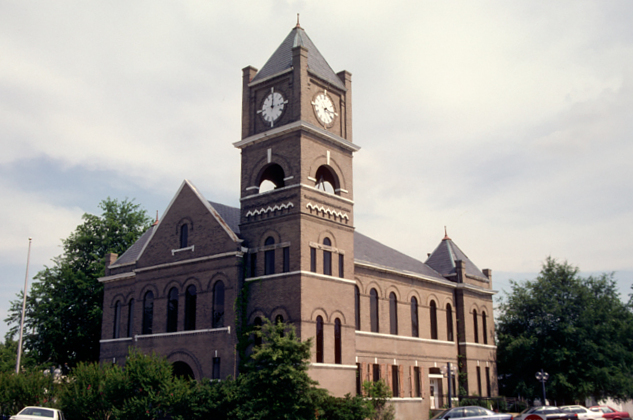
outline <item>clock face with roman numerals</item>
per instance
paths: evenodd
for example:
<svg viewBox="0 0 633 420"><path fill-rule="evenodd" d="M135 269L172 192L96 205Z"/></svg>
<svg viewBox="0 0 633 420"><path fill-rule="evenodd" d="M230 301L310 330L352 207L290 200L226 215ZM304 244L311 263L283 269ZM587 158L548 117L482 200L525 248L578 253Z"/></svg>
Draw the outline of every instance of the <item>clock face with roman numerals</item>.
<svg viewBox="0 0 633 420"><path fill-rule="evenodd" d="M263 101L261 109L256 112L261 115L262 119L273 128L275 122L280 118L284 110L285 106L288 102L281 93L274 90L274 88L271 88L269 93Z"/></svg>
<svg viewBox="0 0 633 420"><path fill-rule="evenodd" d="M334 105L331 99L326 90L322 92L317 94L312 102L315 114L320 122L324 125L327 126L331 125L335 118L335 117L339 115L335 112Z"/></svg>

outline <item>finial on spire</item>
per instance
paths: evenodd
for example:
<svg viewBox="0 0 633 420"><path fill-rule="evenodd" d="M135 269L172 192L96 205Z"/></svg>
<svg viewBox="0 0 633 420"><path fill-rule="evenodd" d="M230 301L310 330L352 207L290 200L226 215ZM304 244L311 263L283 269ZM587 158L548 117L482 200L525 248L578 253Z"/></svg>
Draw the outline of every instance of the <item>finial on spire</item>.
<svg viewBox="0 0 633 420"><path fill-rule="evenodd" d="M154 226L156 226L159 222L158 213L158 209L156 212L156 219L153 225Z"/></svg>
<svg viewBox="0 0 633 420"><path fill-rule="evenodd" d="M445 225L444 227L445 233L445 238L444 236L443 240L450 240L450 239L447 233L447 229Z"/></svg>
<svg viewBox="0 0 633 420"><path fill-rule="evenodd" d="M300 23L300 15L301 14L297 13L297 21L296 26L297 28L301 28Z"/></svg>

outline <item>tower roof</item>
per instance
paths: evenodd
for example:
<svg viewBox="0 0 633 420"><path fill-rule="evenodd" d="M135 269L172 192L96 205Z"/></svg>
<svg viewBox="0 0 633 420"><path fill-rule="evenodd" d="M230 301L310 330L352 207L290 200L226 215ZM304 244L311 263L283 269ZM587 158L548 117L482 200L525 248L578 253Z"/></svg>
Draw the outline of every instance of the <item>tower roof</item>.
<svg viewBox="0 0 633 420"><path fill-rule="evenodd" d="M308 36L304 29L297 25L291 31L281 44L251 81L254 82L282 73L292 67L292 51L296 46L301 46L307 49L308 57L308 69L318 77L344 91L345 87L343 83L329 65Z"/></svg>
<svg viewBox="0 0 633 420"><path fill-rule="evenodd" d="M464 261L467 275L485 279L487 278L483 273L445 233L445 236L435 250L431 254L426 261L425 264L429 266L444 276L448 276L456 274L456 265L455 261Z"/></svg>

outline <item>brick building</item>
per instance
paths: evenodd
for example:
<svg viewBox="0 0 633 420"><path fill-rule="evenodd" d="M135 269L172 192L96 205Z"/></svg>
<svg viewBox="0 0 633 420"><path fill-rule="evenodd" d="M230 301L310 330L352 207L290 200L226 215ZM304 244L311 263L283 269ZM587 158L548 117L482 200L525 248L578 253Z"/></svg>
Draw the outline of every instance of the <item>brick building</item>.
<svg viewBox="0 0 633 420"><path fill-rule="evenodd" d="M160 219L123 256L109 255L105 277L100 279L105 285L101 355L102 362L124 363L129 346L166 355L177 373L199 378L221 378L237 374L234 301L242 286L249 284L248 322L256 325L264 318L292 322L301 338L314 338L310 375L336 396L357 392L361 380L385 379L392 389L399 418L416 418L445 403L448 383L441 370L447 363L463 365L468 393L489 396L497 393L491 278L490 270L479 270L447 235L423 263L357 232L354 223L353 153L360 149L352 140L351 74L345 71L334 73L302 28L297 25L259 71L252 67L243 68L242 137L235 145L241 152L240 209L207 201L191 183L185 180Z"/></svg>

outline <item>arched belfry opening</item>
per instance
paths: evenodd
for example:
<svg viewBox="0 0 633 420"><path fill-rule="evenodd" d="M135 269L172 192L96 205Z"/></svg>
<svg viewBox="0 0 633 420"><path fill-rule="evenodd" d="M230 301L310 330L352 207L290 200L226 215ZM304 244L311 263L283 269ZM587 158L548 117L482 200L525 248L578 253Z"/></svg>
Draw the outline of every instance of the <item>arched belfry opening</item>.
<svg viewBox="0 0 633 420"><path fill-rule="evenodd" d="M332 194L340 195L340 187L338 177L331 167L325 165L321 165L318 169L315 176L316 181L315 186L318 189L326 192Z"/></svg>
<svg viewBox="0 0 633 420"><path fill-rule="evenodd" d="M268 165L264 170L261 175L258 183L260 193L284 187L284 181L285 175L284 171L280 165L272 163Z"/></svg>

